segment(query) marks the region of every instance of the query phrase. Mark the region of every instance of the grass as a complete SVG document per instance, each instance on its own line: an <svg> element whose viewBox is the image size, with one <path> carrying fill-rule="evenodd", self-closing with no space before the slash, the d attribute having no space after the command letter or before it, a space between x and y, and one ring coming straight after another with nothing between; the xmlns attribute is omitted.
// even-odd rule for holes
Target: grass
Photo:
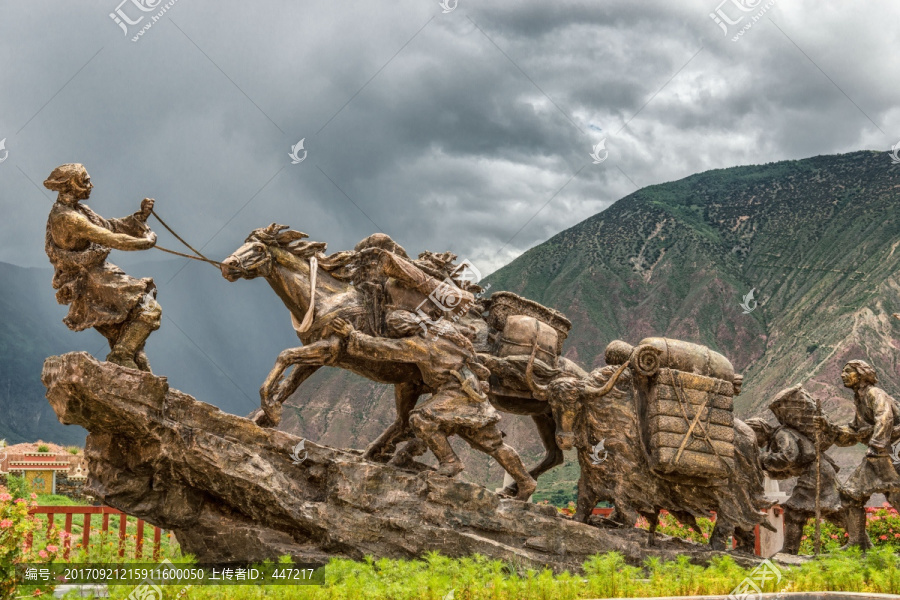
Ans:
<svg viewBox="0 0 900 600"><path fill-rule="evenodd" d="M367 559L360 561L334 559L318 571L323 585L163 586L164 598L253 600L267 598L307 600L445 600L578 600L588 598L682 596L730 593L751 574L728 557L716 557L706 566L692 564L685 556L671 562L653 558L638 566L628 564L622 555L615 553L593 556L583 564L583 572L559 574L478 556L451 559L434 552L416 560ZM842 536L823 526L830 553L795 568L783 568L781 581L770 580L763 591L840 591L900 594L900 558L895 552L893 533L900 518L889 506L870 510L869 531L880 546L864 555L856 550L841 552L834 549ZM152 526L145 527L143 560L135 559L136 520L128 518L125 559L118 558L118 517L111 517L109 534L100 534L100 515L93 517L91 543L88 549L80 547L83 517L77 514L73 520L72 552L68 562L152 562ZM661 522L660 531L705 542L712 523L701 519L701 531L691 531L666 514ZM193 557L183 556L174 536L163 534L160 558L178 563L193 562ZM41 515L41 532L35 532L35 546L60 543L56 537L46 537L46 516ZM127 599L137 588L133 585L109 586L110 598ZM79 503L57 496L39 496L40 504L71 505ZM18 592L22 598L39 592L49 598L47 587L23 586ZM64 515L55 516L56 531L63 529Z"/></svg>
<svg viewBox="0 0 900 600"><path fill-rule="evenodd" d="M673 561L649 559L641 566L628 565L622 555L615 553L594 556L584 563L584 573L555 575L548 570L536 570L478 556L454 559L434 553L417 560L367 559L360 561L334 559L319 570L324 583L318 586L194 586L186 590L176 585L164 586L164 598L247 600L269 598L308 600L440 600L451 597L455 600L571 600L611 597L651 597L679 595L728 594L752 574L728 557L715 558L706 566L693 565L685 556ZM764 591L846 591L895 594L900 592L900 559L888 549L876 549L863 556L858 552L845 552L823 557L799 567L783 569L781 581L770 579L763 587ZM127 598L136 586L110 586L110 598ZM33 594L36 588L32 586L20 589L22 595Z"/></svg>
<svg viewBox="0 0 900 600"><path fill-rule="evenodd" d="M73 499L67 496L56 494L39 494L37 500L38 506L88 506L88 503L80 500Z"/></svg>

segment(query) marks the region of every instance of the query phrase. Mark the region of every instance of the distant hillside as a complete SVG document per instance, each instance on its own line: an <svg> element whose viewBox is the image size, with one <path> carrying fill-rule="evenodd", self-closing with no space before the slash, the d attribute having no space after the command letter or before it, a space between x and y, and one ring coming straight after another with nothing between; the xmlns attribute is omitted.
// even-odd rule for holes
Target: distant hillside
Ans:
<svg viewBox="0 0 900 600"><path fill-rule="evenodd" d="M610 340L620 338L635 344L645 336L662 335L706 344L728 356L747 379L737 405L740 415L758 414L779 389L804 381L824 402L824 411L842 421L852 415L852 396L840 386L839 371L847 359L862 358L875 365L888 392L900 398L900 322L888 317L900 308L900 250L900 169L883 152L856 153L710 171L677 181L644 188L622 199L604 211L549 239L487 278L495 290L510 290L562 311L573 321L573 329L564 353L588 368L603 365L602 351ZM329 443L363 446L394 416L391 391L356 377L321 373L297 392L284 427ZM529 420L505 415L502 424L512 444L533 462L541 449ZM467 450L468 477L498 483L503 472ZM571 466L541 479L543 489L550 485L570 490L578 471ZM739 303L753 288L760 305L747 315ZM846 464L853 457L844 450L837 458Z"/></svg>
<svg viewBox="0 0 900 600"><path fill-rule="evenodd" d="M298 343L287 313L266 285L243 285L227 283L217 270L198 263L189 265L178 278L166 283L181 266L181 261L140 262L147 254L114 252L110 259L135 276L153 276L160 288L158 297L163 309L162 327L148 341L147 350L154 372L167 377L171 385L234 414L245 415L258 406L258 387L281 349ZM31 269L0 263L0 406L0 439L5 438L10 444L41 439L62 444L83 444L87 433L81 427L60 425L47 400L40 376L44 359L48 356L82 349L101 359L110 351L106 341L94 331L72 333L62 322L68 307L57 305L51 284L52 272L49 268Z"/></svg>
<svg viewBox="0 0 900 600"><path fill-rule="evenodd" d="M25 269L0 262L0 279L4 283L0 287L0 438L5 439L11 444L36 440L40 438L63 444L83 444L87 432L79 427L62 427L44 396L45 390L39 378L44 358L52 353L74 349L66 338L67 329L58 320L62 318L55 309L55 302L50 285L51 270ZM55 321L59 327L50 326Z"/></svg>
<svg viewBox="0 0 900 600"><path fill-rule="evenodd" d="M745 376L744 391L737 404L740 415L759 414L778 390L802 381L824 401L824 412L841 420L852 415L852 397L841 385L838 373L847 359L862 358L875 366L888 393L900 395L900 323L889 315L900 308L899 252L900 238L900 166L893 165L883 152L856 153L710 171L673 182L644 188L531 250L490 277L496 289L512 290L563 311L574 323L566 354L591 367L601 365L604 346L617 337L636 344L644 336L661 335L703 343L725 354ZM740 300L754 288L759 308L745 315Z"/></svg>

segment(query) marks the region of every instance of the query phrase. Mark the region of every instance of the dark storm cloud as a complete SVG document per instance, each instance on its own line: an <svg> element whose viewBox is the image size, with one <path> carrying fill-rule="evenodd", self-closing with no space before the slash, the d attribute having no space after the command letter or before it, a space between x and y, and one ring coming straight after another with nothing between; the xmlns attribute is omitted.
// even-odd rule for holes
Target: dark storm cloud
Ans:
<svg viewBox="0 0 900 600"><path fill-rule="evenodd" d="M379 228L413 251L450 249L490 272L535 244L597 212L636 188L714 168L868 148L887 149L900 135L900 113L891 84L898 76L896 3L874 2L863 11L811 2L778 2L736 43L709 19L718 2L460 2L448 15L434 1L293 3L179 0L134 44L109 17L118 2L6 2L0 10L0 46L6 59L0 74L0 138L6 137L10 158L0 165L0 198L6 218L0 226L0 260L25 265L45 265L41 233L50 202L40 183L55 165L73 160L85 163L97 184L91 205L112 217L133 212L143 196L157 197L159 212L193 242L217 256L233 251L250 230L276 220L303 230L340 251ZM594 166L588 152L605 136L610 159ZM287 153L303 137L308 159L293 166ZM121 9L134 18L143 14L128 1ZM740 15L729 1L722 9ZM160 242L177 244L163 233Z"/></svg>

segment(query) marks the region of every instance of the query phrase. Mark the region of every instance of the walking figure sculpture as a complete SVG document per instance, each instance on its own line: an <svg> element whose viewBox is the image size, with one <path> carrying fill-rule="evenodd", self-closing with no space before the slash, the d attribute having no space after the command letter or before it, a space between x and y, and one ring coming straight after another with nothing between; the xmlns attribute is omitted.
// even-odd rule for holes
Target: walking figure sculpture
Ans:
<svg viewBox="0 0 900 600"><path fill-rule="evenodd" d="M357 331L344 319L334 319L333 324L334 331L346 340L346 351L353 356L414 364L419 368L425 382L434 392L430 399L411 412L410 423L418 438L424 442L439 461L438 474L453 478L465 468L448 441L449 436L458 435L474 448L493 457L517 483L516 498L527 501L536 488L536 482L529 474L516 451L503 441L503 435L497 424L501 419L481 389L490 372L478 362L471 340L466 337L467 328L443 322L430 326L435 337L432 341L420 329L420 319L408 310L391 311L387 319L388 329L393 338L376 338Z"/></svg>
<svg viewBox="0 0 900 600"><path fill-rule="evenodd" d="M853 421L843 426L834 426L824 417L817 417L818 426L825 432L825 437L841 448L859 443L867 444L868 449L860 464L843 485L841 494L845 507L846 530L849 535L848 546L858 546L864 550L872 547L866 528L865 505L873 493L884 493L889 503L896 508L900 505L900 478L891 458L892 445L900 439L900 404L883 390L875 385L878 381L875 369L863 360L850 360L841 372L842 384L854 392L856 411Z"/></svg>

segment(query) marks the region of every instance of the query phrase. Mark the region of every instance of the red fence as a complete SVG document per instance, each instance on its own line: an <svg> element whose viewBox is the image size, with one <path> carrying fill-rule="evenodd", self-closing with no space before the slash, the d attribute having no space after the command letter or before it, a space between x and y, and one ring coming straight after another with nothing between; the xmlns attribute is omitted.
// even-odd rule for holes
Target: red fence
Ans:
<svg viewBox="0 0 900 600"><path fill-rule="evenodd" d="M89 546L90 540L92 515L99 514L102 520L101 534L108 534L110 527L110 515L118 515L118 537L119 541L118 556L123 557L125 553L125 547L127 520L127 515L115 509L104 506L41 506L33 508L28 512L32 515L47 514L47 529L48 537L55 527L55 515L60 514L65 515L64 531L68 534L63 539L63 558L68 559L71 545L72 533L73 515L83 515L82 538L81 545L86 551ZM142 558L144 541L144 533L145 521L138 519L137 524L135 558ZM153 559L158 560L161 541L161 528L153 526ZM26 541L27 547L31 547L34 538L30 535Z"/></svg>

